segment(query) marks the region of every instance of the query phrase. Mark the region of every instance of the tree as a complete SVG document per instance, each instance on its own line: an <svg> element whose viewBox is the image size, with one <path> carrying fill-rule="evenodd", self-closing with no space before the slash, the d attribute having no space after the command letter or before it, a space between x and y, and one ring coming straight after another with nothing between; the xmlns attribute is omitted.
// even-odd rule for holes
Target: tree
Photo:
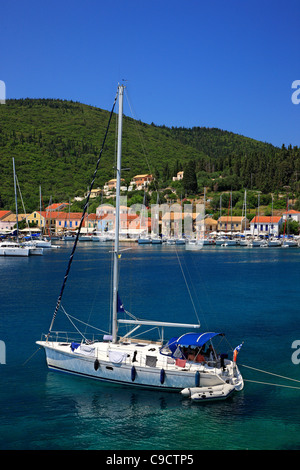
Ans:
<svg viewBox="0 0 300 470"><path fill-rule="evenodd" d="M191 160L190 160L186 166L184 170L183 181L183 186L187 193L193 194L197 193L198 189L197 179L195 169L195 161Z"/></svg>

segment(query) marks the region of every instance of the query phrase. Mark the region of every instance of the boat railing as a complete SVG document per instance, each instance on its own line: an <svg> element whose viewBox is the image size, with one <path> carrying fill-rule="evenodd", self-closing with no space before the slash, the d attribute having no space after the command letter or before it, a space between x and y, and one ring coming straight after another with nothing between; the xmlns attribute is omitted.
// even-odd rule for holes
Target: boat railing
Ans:
<svg viewBox="0 0 300 470"><path fill-rule="evenodd" d="M83 342L87 344L91 344L100 340L103 336L103 334L95 334L91 335L90 334L88 338L86 338L79 334L74 333L74 330L73 332L61 331L52 331L50 335L46 334L42 334L42 340L46 340L50 342L60 342L64 343L79 342L79 343Z"/></svg>

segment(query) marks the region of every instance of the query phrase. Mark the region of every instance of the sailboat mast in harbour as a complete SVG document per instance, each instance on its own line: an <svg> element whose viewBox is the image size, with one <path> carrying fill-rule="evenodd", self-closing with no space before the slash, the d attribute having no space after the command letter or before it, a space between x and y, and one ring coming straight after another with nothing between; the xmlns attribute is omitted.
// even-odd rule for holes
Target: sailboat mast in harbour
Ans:
<svg viewBox="0 0 300 470"><path fill-rule="evenodd" d="M124 85L119 85L119 104L118 127L118 138L117 161L117 169L116 202L115 225L115 236L114 255L113 278L113 308L112 331L112 339L113 343L117 343L117 334L118 324L117 320L118 306L118 291L119 271L118 267L119 263L119 235L120 213L120 195L121 173L122 142L122 127L123 109L123 105Z"/></svg>
<svg viewBox="0 0 300 470"><path fill-rule="evenodd" d="M16 215L16 219L17 237L17 241L19 244L19 235L18 218L18 211L17 198L16 181L15 164L14 157L13 160L13 168L14 186L15 201Z"/></svg>

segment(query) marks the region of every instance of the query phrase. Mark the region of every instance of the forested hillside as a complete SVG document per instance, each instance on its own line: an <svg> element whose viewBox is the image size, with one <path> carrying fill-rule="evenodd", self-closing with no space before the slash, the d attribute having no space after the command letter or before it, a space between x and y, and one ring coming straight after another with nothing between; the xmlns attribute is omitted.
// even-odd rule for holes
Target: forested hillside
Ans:
<svg viewBox="0 0 300 470"><path fill-rule="evenodd" d="M17 174L27 212L37 208L39 203L39 186L41 185L44 202L47 203L51 195L53 202L67 200L77 195L83 195L90 183L103 139L110 112L83 104L67 101L48 99L22 99L18 100L7 100L5 105L0 105L0 208L14 208L12 157L14 157ZM298 147L277 149L271 145L225 131L200 127L189 129L150 125L125 117L123 127L123 168L130 168L121 175L128 183L134 175L145 172L155 174L160 188L167 187L178 170L193 166L198 184L196 190L203 190L204 184L214 191L237 190L244 188L258 189L264 192L280 190L289 185L293 191L299 190L298 183L300 172L300 155ZM114 177L114 167L116 148L116 118L114 115L95 185L101 187L105 182ZM190 191L186 186L186 194Z"/></svg>

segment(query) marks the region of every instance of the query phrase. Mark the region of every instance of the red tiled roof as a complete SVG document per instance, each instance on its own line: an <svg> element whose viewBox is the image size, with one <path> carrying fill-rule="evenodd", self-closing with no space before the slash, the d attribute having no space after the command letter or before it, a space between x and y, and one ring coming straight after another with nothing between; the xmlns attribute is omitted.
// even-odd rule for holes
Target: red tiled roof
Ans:
<svg viewBox="0 0 300 470"><path fill-rule="evenodd" d="M12 212L8 210L0 210L0 219L1 219L6 216L10 214Z"/></svg>
<svg viewBox="0 0 300 470"><path fill-rule="evenodd" d="M260 217L256 216L252 219L251 223L278 223L282 217L280 216L258 216Z"/></svg>
<svg viewBox="0 0 300 470"><path fill-rule="evenodd" d="M70 204L68 203L54 203L50 205L51 206L46 207L46 211L54 210L54 211L59 209L60 208L66 207Z"/></svg>
<svg viewBox="0 0 300 470"><path fill-rule="evenodd" d="M69 212L71 213L65 212L57 212L54 218L56 218L60 220L74 220L74 219L78 220L78 219L80 220L82 216L82 213L80 212ZM92 214L90 214L89 217L90 219ZM85 215L85 219L87 216L88 215Z"/></svg>

